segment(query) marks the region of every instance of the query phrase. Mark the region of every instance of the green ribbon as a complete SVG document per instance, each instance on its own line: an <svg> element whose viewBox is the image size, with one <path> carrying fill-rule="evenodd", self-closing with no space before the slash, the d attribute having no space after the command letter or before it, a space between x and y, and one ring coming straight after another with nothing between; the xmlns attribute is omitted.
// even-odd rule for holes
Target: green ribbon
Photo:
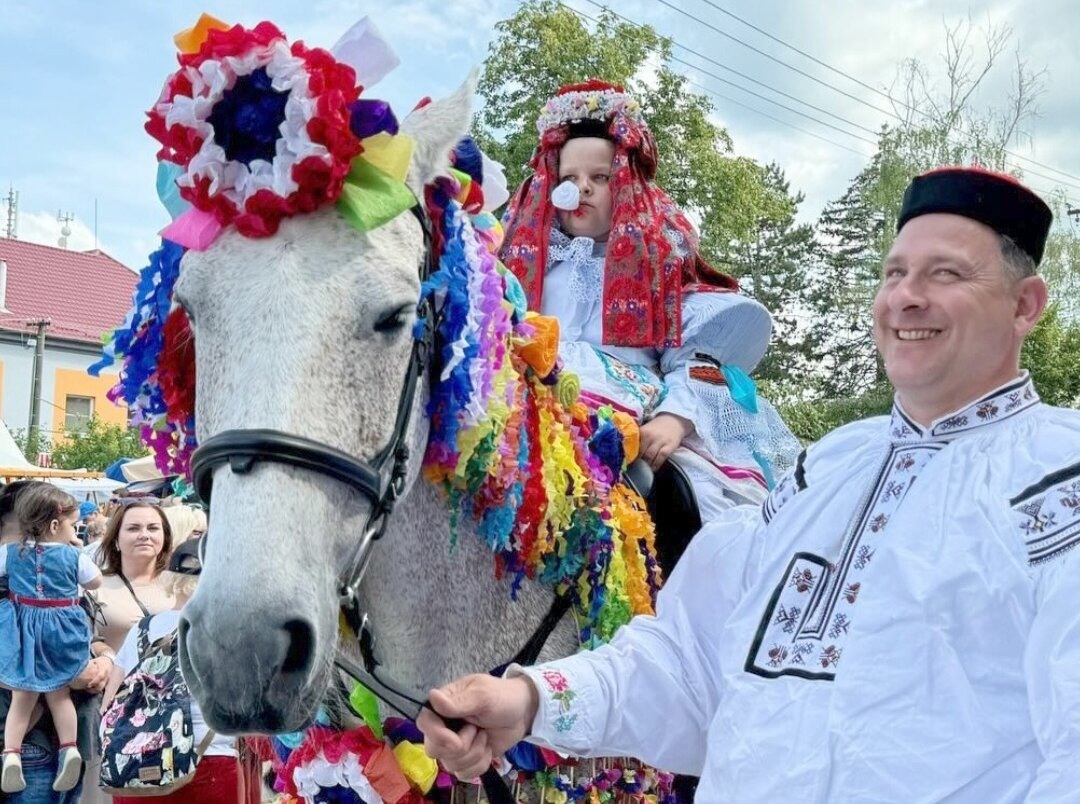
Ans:
<svg viewBox="0 0 1080 804"><path fill-rule="evenodd" d="M361 158L356 158L353 162L336 207L350 223L361 232L368 232L383 225L415 205L418 201L408 186Z"/></svg>
<svg viewBox="0 0 1080 804"><path fill-rule="evenodd" d="M357 682L349 697L349 703L351 707L364 721L378 741L384 739L383 727L380 718L378 701L372 692L362 684Z"/></svg>

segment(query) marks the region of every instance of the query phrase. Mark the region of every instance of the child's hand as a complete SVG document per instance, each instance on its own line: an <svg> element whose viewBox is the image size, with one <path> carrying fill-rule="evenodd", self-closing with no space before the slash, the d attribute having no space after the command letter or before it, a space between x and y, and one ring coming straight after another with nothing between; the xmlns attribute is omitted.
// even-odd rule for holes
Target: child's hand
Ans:
<svg viewBox="0 0 1080 804"><path fill-rule="evenodd" d="M640 455L654 471L659 469L679 446L685 437L693 431L694 427L691 422L677 415L666 413L661 413L640 427Z"/></svg>

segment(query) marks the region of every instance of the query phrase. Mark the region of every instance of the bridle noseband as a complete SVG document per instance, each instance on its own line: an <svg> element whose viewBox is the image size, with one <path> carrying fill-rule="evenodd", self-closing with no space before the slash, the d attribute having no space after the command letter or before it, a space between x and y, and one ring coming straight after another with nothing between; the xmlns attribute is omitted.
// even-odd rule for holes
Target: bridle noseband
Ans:
<svg viewBox="0 0 1080 804"><path fill-rule="evenodd" d="M370 560L372 546L383 534L396 503L404 491L409 460L408 431L419 380L429 363L434 348L437 325L434 307L430 294L425 294L417 306L417 318L424 323L422 331L414 340L402 390L399 397L394 429L389 442L370 462L360 460L336 448L306 437L269 429L233 429L220 432L202 442L192 457L191 470L194 487L203 501L210 504L214 469L226 463L236 475L249 473L257 463L277 463L312 471L338 480L364 495L372 505L368 520L341 577L339 592L341 609L350 627L359 635L364 619L359 607L359 587ZM436 256L433 251L431 223L421 202L410 209L424 230L425 256L419 273L422 284L433 274Z"/></svg>

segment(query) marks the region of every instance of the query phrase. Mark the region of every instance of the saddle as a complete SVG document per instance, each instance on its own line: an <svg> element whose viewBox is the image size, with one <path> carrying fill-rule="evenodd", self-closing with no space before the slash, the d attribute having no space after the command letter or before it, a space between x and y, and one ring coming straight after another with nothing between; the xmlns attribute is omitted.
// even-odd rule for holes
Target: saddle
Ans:
<svg viewBox="0 0 1080 804"><path fill-rule="evenodd" d="M647 509L655 525L657 557L665 576L669 576L693 537L703 527L694 490L687 475L675 457L671 457L655 472L641 459L636 460L627 468L625 478L646 502Z"/></svg>

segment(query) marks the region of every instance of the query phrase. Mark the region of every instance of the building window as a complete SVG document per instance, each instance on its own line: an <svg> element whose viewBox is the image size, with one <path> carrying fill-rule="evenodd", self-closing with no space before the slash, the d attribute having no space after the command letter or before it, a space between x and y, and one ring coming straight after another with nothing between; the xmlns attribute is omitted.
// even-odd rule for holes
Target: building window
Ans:
<svg viewBox="0 0 1080 804"><path fill-rule="evenodd" d="M87 424L94 414L94 397L67 395L65 406L65 430L70 432L79 433L85 431Z"/></svg>

